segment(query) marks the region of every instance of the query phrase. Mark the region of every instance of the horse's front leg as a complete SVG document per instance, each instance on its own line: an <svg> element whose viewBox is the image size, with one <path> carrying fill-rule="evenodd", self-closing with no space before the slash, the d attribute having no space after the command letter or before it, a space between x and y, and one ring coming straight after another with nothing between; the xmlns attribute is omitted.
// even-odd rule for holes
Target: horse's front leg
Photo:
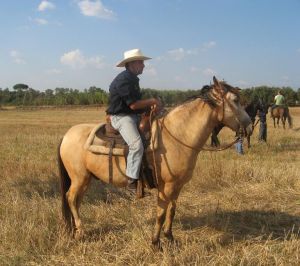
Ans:
<svg viewBox="0 0 300 266"><path fill-rule="evenodd" d="M176 202L177 200L182 187L180 184L177 184L173 183L168 186L165 187L165 195L168 195L170 199L170 202L167 209L165 225L164 226L164 234L167 239L172 242L174 241L174 238L172 232L172 226L175 214L176 208Z"/></svg>
<svg viewBox="0 0 300 266"><path fill-rule="evenodd" d="M164 229L164 234L167 239L172 242L174 241L173 233L172 232L172 228L173 220L175 215L176 205L176 200L172 200L169 204L167 211L165 224Z"/></svg>
<svg viewBox="0 0 300 266"><path fill-rule="evenodd" d="M154 232L152 238L152 246L153 244L156 248L160 248L160 235L161 229L164 223L166 215L167 208L169 203L169 200L165 198L162 192L160 190L158 194L157 212L156 223L155 222Z"/></svg>

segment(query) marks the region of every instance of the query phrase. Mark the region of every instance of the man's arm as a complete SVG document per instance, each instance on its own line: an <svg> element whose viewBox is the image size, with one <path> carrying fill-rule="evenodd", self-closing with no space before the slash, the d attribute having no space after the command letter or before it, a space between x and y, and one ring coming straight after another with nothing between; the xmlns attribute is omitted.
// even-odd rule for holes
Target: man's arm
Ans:
<svg viewBox="0 0 300 266"><path fill-rule="evenodd" d="M161 101L155 98L151 98L149 99L139 100L129 105L130 109L135 110L143 109L155 105L156 105L159 109L162 105Z"/></svg>

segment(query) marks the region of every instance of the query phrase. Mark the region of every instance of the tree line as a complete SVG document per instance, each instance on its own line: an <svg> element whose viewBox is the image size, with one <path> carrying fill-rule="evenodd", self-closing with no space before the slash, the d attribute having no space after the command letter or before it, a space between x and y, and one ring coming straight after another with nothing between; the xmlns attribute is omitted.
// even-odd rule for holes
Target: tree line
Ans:
<svg viewBox="0 0 300 266"><path fill-rule="evenodd" d="M24 84L20 83L13 86L13 90L0 88L0 105L25 106L54 106L77 105L108 105L108 92L100 88L93 86L82 91L70 88L63 88L49 89L42 91L35 90ZM286 103L290 106L300 105L300 87L297 91L289 87L275 87L261 86L259 87L255 87L242 89L240 94L243 102L245 103L260 98L265 102L270 104L274 102L274 97L277 93L278 90L281 90L286 99ZM185 100L198 94L200 90L161 90L146 88L141 89L143 98L154 97L160 97L163 102L167 106L173 106L179 104Z"/></svg>

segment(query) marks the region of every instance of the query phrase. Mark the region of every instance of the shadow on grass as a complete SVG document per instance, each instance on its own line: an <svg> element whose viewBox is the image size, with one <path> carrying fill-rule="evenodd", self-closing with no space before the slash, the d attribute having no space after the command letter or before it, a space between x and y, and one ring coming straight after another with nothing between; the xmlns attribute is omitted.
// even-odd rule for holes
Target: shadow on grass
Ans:
<svg viewBox="0 0 300 266"><path fill-rule="evenodd" d="M131 200L131 197L127 194L125 189L119 188L116 187L110 184L107 184L97 179L92 179L90 184L89 187L84 195L83 201L92 204L98 203L96 202L100 201L109 204L113 204L118 202L120 200Z"/></svg>
<svg viewBox="0 0 300 266"><path fill-rule="evenodd" d="M85 242L90 242L104 240L105 237L107 237L107 234L113 232L113 234L122 234L125 230L126 229L126 225L105 225L107 226L103 226L100 228L96 228L86 231L83 240Z"/></svg>
<svg viewBox="0 0 300 266"><path fill-rule="evenodd" d="M205 226L210 227L219 231L223 231L225 237L220 243L226 245L233 241L241 241L247 239L257 238L261 240L271 239L272 240L286 240L293 234L298 238L300 238L299 232L300 228L300 217L281 212L271 211L266 211L244 210L246 211L234 212L223 212L209 213L205 215L197 217L184 217L180 220L184 230L189 230Z"/></svg>
<svg viewBox="0 0 300 266"><path fill-rule="evenodd" d="M37 195L38 195L43 198L54 198L59 196L60 194L60 189L57 177L55 173L51 173L47 180L41 180L40 178L30 177L22 177L24 178L14 180L11 185L13 187L21 194L25 196L26 198L30 199Z"/></svg>
<svg viewBox="0 0 300 266"><path fill-rule="evenodd" d="M296 128L291 129L296 132L299 131L300 131L300 127Z"/></svg>
<svg viewBox="0 0 300 266"><path fill-rule="evenodd" d="M298 151L300 148L300 143L278 143L277 145L269 148L270 150L270 151L278 153L279 152L294 151Z"/></svg>
<svg viewBox="0 0 300 266"><path fill-rule="evenodd" d="M48 176L47 180L42 180L39 178L30 177L25 177L21 179L17 179L12 182L11 186L15 188L19 193L30 199L37 195L43 198L49 199L54 198L61 198L60 180L58 175L53 172ZM111 204L120 200L131 200L130 196L129 196L124 189L120 189L115 187L111 185L106 184L99 180L93 179L90 185L87 190L84 194L83 201L91 204L95 204L100 201Z"/></svg>

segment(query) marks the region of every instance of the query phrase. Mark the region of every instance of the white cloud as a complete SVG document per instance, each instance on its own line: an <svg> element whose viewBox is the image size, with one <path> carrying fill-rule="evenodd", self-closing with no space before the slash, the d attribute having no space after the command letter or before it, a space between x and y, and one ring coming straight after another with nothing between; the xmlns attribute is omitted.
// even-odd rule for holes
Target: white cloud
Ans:
<svg viewBox="0 0 300 266"><path fill-rule="evenodd" d="M170 57L174 60L176 61L180 61L185 58L186 54L186 52L183 48L179 48L177 49L171 50L167 52Z"/></svg>
<svg viewBox="0 0 300 266"><path fill-rule="evenodd" d="M48 10L55 9L55 6L52 2L44 0L39 4L38 9L38 11L43 11Z"/></svg>
<svg viewBox="0 0 300 266"><path fill-rule="evenodd" d="M39 25L47 25L62 26L63 24L61 22L57 21L49 21L45 19L41 18L36 18L28 17L28 20L31 22L35 23ZM29 29L29 26L27 26L27 29Z"/></svg>
<svg viewBox="0 0 300 266"><path fill-rule="evenodd" d="M192 49L186 50L183 48L177 48L179 49L169 50L167 53L170 58L175 61L180 61L187 57L187 56L192 55L197 55L198 53L197 49Z"/></svg>
<svg viewBox="0 0 300 266"><path fill-rule="evenodd" d="M106 8L105 8L100 0L92 1L88 0L78 1L78 5L80 9L82 14L86 16L97 17L103 19L111 19L115 18L116 15L115 14L113 11Z"/></svg>
<svg viewBox="0 0 300 266"><path fill-rule="evenodd" d="M10 50L10 55L15 63L18 64L26 64L25 60L24 60L18 51L14 50L12 50L11 52Z"/></svg>
<svg viewBox="0 0 300 266"><path fill-rule="evenodd" d="M216 42L214 41L210 41L205 43L200 47L191 49L177 48L179 49L169 50L167 53L170 58L175 61L180 61L190 55L197 55L201 52L204 52L216 46ZM160 57L161 60L165 59L164 57Z"/></svg>
<svg viewBox="0 0 300 266"><path fill-rule="evenodd" d="M204 69L202 73L206 76L212 76L217 74L218 73L214 70L210 68L206 68L205 71Z"/></svg>
<svg viewBox="0 0 300 266"><path fill-rule="evenodd" d="M216 42L215 41L211 41L206 43L205 44L204 42L203 47L208 49L216 46Z"/></svg>
<svg viewBox="0 0 300 266"><path fill-rule="evenodd" d="M178 61L182 60L185 56L185 53L183 48L181 48L177 49L168 51L169 56L173 59L173 60Z"/></svg>
<svg viewBox="0 0 300 266"><path fill-rule="evenodd" d="M215 41L210 41L202 44L200 49L202 52L206 52L207 50L211 49L217 45Z"/></svg>
<svg viewBox="0 0 300 266"><path fill-rule="evenodd" d="M42 25L47 25L48 23L48 21L44 19L38 18L34 18L36 19L33 19L37 24Z"/></svg>
<svg viewBox="0 0 300 266"><path fill-rule="evenodd" d="M89 66L97 68L102 68L104 65L103 61L102 63L102 58L98 56L94 57L86 58L88 57L83 56L79 49L77 49L66 53L62 56L61 56L60 60L62 64L69 66L75 69L75 68L78 69L84 68Z"/></svg>

